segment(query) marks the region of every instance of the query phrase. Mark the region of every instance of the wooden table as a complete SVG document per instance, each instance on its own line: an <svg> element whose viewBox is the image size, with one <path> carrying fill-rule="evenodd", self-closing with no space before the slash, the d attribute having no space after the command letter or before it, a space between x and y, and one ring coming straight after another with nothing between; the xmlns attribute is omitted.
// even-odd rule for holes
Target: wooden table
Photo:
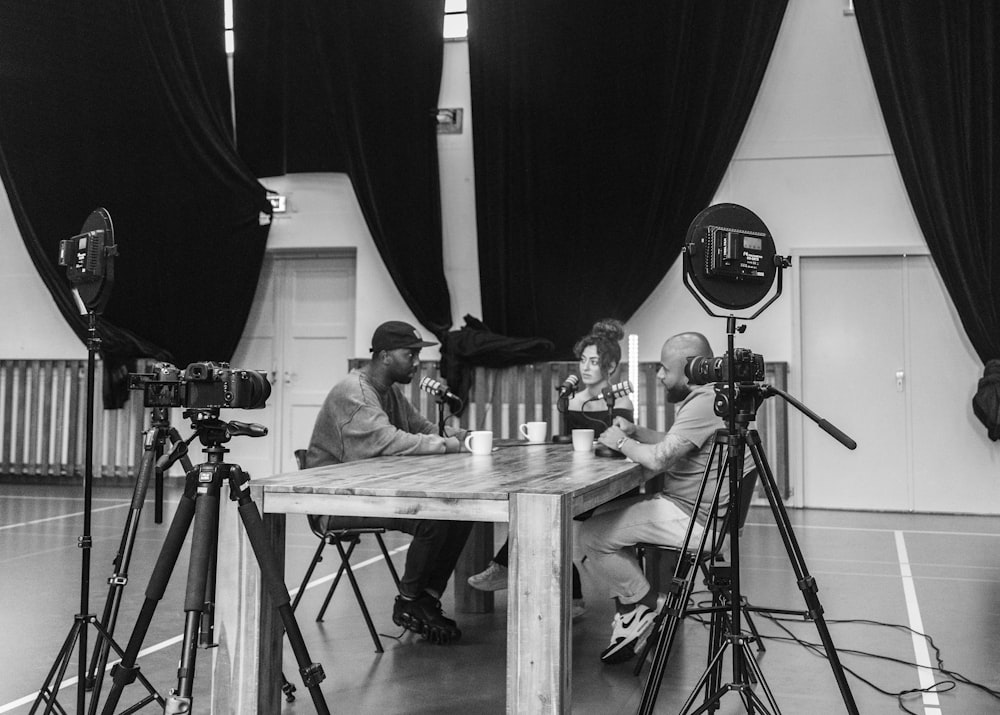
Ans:
<svg viewBox="0 0 1000 715"><path fill-rule="evenodd" d="M251 481L252 496L260 509L282 565L284 546L284 515L308 513L509 522L510 543L507 656L507 713L568 713L571 709L570 575L571 563L570 533L572 517L597 506L645 482L652 473L626 460L597 457L591 452L575 452L570 445L500 444L491 455L457 454L379 458L294 472ZM239 673L234 713L280 712L280 681L274 675L281 671L282 628L268 594L262 591L257 567L249 548L241 548L239 588L242 617L237 642L233 643L234 673ZM336 677L335 664L326 664L327 678ZM288 674L305 696L297 675Z"/></svg>

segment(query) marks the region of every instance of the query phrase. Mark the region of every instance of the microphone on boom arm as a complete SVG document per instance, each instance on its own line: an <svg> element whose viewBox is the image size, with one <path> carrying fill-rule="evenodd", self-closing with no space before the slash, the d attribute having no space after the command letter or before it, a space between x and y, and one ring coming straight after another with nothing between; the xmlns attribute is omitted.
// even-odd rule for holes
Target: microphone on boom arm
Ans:
<svg viewBox="0 0 1000 715"><path fill-rule="evenodd" d="M450 391L448 387L442 383L430 377L422 377L419 383L420 389L434 396L440 400L446 400L456 402L462 402L461 398L457 395Z"/></svg>
<svg viewBox="0 0 1000 715"><path fill-rule="evenodd" d="M569 375L561 385L556 388L559 399L568 398L576 394L579 377L576 375Z"/></svg>
<svg viewBox="0 0 1000 715"><path fill-rule="evenodd" d="M602 391L602 396L606 401L609 411L612 410L617 398L627 395L633 392L633 387L630 381L629 380L605 387Z"/></svg>

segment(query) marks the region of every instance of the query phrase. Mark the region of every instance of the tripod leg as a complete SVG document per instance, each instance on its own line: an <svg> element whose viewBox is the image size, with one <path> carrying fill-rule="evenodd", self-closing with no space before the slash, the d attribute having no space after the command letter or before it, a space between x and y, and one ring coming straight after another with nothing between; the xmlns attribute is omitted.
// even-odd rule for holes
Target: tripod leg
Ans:
<svg viewBox="0 0 1000 715"><path fill-rule="evenodd" d="M777 526L796 577L798 585L806 602L809 616L815 623L847 711L853 715L857 715L858 710L823 614L824 610L817 595L818 589L814 578L809 573L783 503L778 497L777 487L772 473L761 450L759 436L754 430L749 433L750 450L763 482L764 490L775 518Z"/></svg>
<svg viewBox="0 0 1000 715"><path fill-rule="evenodd" d="M219 492L214 479L199 495L196 506L184 606L186 616L178 676L177 687L168 702L191 704L201 619L205 605L210 573L214 567L219 515ZM188 712L182 709L177 712Z"/></svg>
<svg viewBox="0 0 1000 715"><path fill-rule="evenodd" d="M185 493L180 500L165 541L151 575L146 591L146 598L142 606L128 644L119 664L112 669L112 687L109 691L108 698L102 711L102 715L113 715L125 686L135 681L137 670L135 663L159 601L163 598L166 588L195 513L195 493L191 483L193 478L189 477Z"/></svg>
<svg viewBox="0 0 1000 715"><path fill-rule="evenodd" d="M318 715L329 715L329 710L318 685L325 677L322 666L311 661L300 630L290 607L290 598L282 576L268 547L264 524L257 507L250 497L246 484L247 479L238 467L232 467L230 474L231 497L239 503L238 511L261 571L263 580L278 610L297 661L304 683L309 690Z"/></svg>

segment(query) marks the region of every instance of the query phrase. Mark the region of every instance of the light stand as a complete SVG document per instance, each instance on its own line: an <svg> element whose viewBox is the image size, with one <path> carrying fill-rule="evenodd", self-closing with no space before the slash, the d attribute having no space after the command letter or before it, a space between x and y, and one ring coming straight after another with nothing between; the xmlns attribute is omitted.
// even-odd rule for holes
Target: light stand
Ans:
<svg viewBox="0 0 1000 715"><path fill-rule="evenodd" d="M78 547L82 549L80 609L65 641L30 711L33 715L41 703L47 703L44 712L63 711L57 700L59 687L79 640L79 661L77 691L77 713L83 713L86 705L87 661L87 624L94 625L102 637L110 639L110 635L89 611L90 566L93 469L95 367L101 341L97 334L97 317L106 306L114 278L114 258L117 254L111 218L106 209L100 208L92 212L83 225L80 234L60 242L59 264L67 267L67 276L74 285L73 294L82 313L88 316L88 351L84 488L83 533L78 539Z"/></svg>
<svg viewBox="0 0 1000 715"><path fill-rule="evenodd" d="M695 566L705 545L709 529L702 530L697 550L691 551L695 517L690 521L662 612L663 624L656 639L653 659L637 713L643 715L652 713L680 620L690 613L711 613L709 663L679 713L699 713L718 710L721 699L730 692L738 693L749 713L780 713L779 707L749 646L757 637L755 631L747 634L741 624L744 611L793 613L815 622L848 714L857 715L858 710L823 616L814 578L809 574L760 443L759 435L748 427L764 397L780 394L851 450L856 446L853 440L775 387L755 384L764 377L763 356L735 348L736 317L727 316L727 352L725 358L689 358L685 371L691 384L703 385L715 380L715 413L727 418L727 430L719 430L695 503L700 505L712 468L723 445L727 449L724 466L729 489L727 518L730 564L711 563L709 570L713 599L711 608L694 608L687 606L698 570ZM701 298L704 293L713 304L732 309L745 309L765 298L778 274L777 292L747 320L756 317L781 294L780 272L790 261L775 254L771 235L757 216L741 206L725 204L707 208L691 223L684 252L685 284L710 315L718 317ZM746 449L752 457L808 610L801 612L747 606L740 584L739 506L748 495L740 495ZM719 462L717 482L709 513L716 514L719 505L723 467ZM731 651L732 679L723 683L722 672L726 651ZM692 711L696 696L704 689L704 703ZM767 706L754 690L759 685L767 700Z"/></svg>

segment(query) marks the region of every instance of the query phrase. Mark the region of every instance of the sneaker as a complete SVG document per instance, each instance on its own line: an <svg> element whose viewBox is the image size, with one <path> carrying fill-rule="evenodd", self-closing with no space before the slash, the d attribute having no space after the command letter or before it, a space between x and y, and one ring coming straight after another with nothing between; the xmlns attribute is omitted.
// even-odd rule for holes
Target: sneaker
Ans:
<svg viewBox="0 0 1000 715"><path fill-rule="evenodd" d="M460 639L461 633L455 621L444 616L438 599L425 592L419 598L412 600L405 599L401 596L397 596L395 600L392 619L395 624L419 634L433 643L444 645Z"/></svg>
<svg viewBox="0 0 1000 715"><path fill-rule="evenodd" d="M487 568L483 571L472 576L468 577L467 581L469 585L478 590L485 591L494 591L503 590L508 588L508 568L493 561L491 561Z"/></svg>
<svg viewBox="0 0 1000 715"><path fill-rule="evenodd" d="M613 631L610 644L601 654L601 659L604 663L613 664L625 662L635 655L635 644L639 638L644 636L651 628L656 615L655 611L643 605L638 605L631 611L624 614L616 613L612 623Z"/></svg>
<svg viewBox="0 0 1000 715"><path fill-rule="evenodd" d="M667 597L666 593L659 593L657 597L653 626L637 639L633 647L635 653L641 655L643 652L649 639L654 637L659 631L660 626L662 622L662 613Z"/></svg>
<svg viewBox="0 0 1000 715"><path fill-rule="evenodd" d="M587 611L587 607L583 598L572 598L571 615L572 621L576 621L584 615Z"/></svg>

